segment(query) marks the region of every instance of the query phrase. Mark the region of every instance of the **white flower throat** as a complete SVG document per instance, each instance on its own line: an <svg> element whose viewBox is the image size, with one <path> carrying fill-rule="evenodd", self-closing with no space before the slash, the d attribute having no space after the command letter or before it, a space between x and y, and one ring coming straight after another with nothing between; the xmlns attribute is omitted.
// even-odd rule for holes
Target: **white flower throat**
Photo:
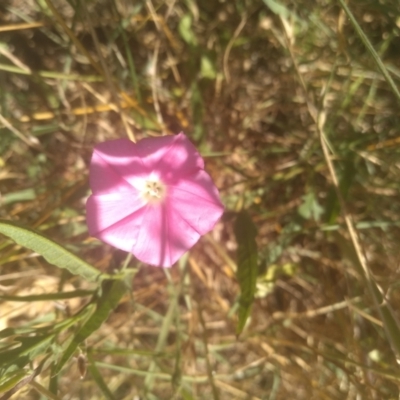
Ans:
<svg viewBox="0 0 400 400"><path fill-rule="evenodd" d="M147 180L142 191L142 196L147 202L152 203L157 203L161 202L164 198L166 193L166 189L165 185L161 182L157 180Z"/></svg>

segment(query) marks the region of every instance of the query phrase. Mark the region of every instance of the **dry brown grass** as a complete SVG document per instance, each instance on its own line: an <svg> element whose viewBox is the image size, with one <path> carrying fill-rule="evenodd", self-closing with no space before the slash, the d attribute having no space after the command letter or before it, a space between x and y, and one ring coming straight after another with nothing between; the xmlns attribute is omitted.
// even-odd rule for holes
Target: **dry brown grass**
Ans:
<svg viewBox="0 0 400 400"><path fill-rule="evenodd" d="M399 394L398 366L384 332L382 321L354 264L356 260L339 208L309 105L327 114L325 127L344 198L355 223L368 265L396 311L399 300L399 210L398 103L335 1L284 2L292 12L286 27L287 41L280 18L259 1L211 2L98 0L90 2L56 0L30 1L9 0L0 5L0 131L0 216L39 230L103 271L112 271L124 262L125 254L88 237L84 216L84 202L88 194L87 171L93 144L130 133L137 138L185 130L206 157L206 167L220 189L228 211L212 233L200 241L183 261L170 270L170 280L162 269L142 266L132 282L132 296L126 296L99 331L92 335L81 349L89 365L95 365L116 400L139 398L158 399L396 399ZM0 295L25 295L94 288L79 278L68 276L25 249L3 238L0 242ZM248 326L239 337L235 337L238 288L234 272L236 243L232 226L238 203L248 210L257 226L260 267L259 290ZM397 54L399 29L395 19L396 2L350 2L350 6L398 84ZM91 297L63 302L1 302L0 329L47 325L76 313ZM71 361L59 375L57 399L102 399L105 395L90 372L81 381L76 359ZM14 399L39 399L38 390L49 387L49 368L14 395ZM183 33L178 23L190 15L192 26ZM59 336L60 345L72 329ZM0 350L12 339L4 336ZM298 77L304 80L306 95Z"/></svg>

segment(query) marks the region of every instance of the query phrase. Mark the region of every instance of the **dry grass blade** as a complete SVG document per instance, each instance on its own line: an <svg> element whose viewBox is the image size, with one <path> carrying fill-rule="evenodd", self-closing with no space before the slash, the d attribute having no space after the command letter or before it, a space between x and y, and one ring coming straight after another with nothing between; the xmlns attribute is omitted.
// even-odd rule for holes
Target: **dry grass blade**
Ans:
<svg viewBox="0 0 400 400"><path fill-rule="evenodd" d="M376 63L382 74L388 83L396 97L400 104L400 92L392 78L388 72L387 68L386 68L378 54L360 26L356 19L352 13L344 0L339 0L341 6L350 20L356 31L371 55L374 59Z"/></svg>
<svg viewBox="0 0 400 400"><path fill-rule="evenodd" d="M399 392L398 364L391 343L400 335L389 306L399 304L400 181L398 96L383 71L398 84L398 6L392 1L349 3L353 20L348 18L341 1L240 0L213 2L164 0L95 0L83 2L74 0L0 1L0 218L25 227L33 227L69 252L72 269L57 269L38 254L2 236L0 240L0 390L8 389L27 376L17 370L21 364L29 367L50 356L33 383L16 388L15 398L34 400L40 397L97 399L102 396L118 399L297 399L395 399ZM94 145L126 136L129 129L139 139L184 131L204 158L206 170L219 189L226 209L223 218L168 272L139 263L138 259L88 236L85 211L89 191L88 174ZM236 276L238 246L233 225L238 208L245 210L257 226L257 259L251 281L257 285L250 317L239 339L235 335L240 288ZM54 367L102 301L97 275L118 278L133 269L137 274L125 284L132 289L120 299L100 327L96 322L83 343L69 348L71 359L55 378ZM93 282L74 273L77 258L91 267ZM174 217L171 222L174 229L183 229L186 222ZM88 357L88 373L78 367L83 355Z"/></svg>
<svg viewBox="0 0 400 400"><path fill-rule="evenodd" d="M118 97L117 90L115 86L108 67L106 62L102 54L99 41L95 31L93 25L90 14L87 10L86 6L84 3L82 9L83 7L84 12L90 31L100 62L104 76L105 76L110 92L114 98L114 102L118 109L119 114L123 122L125 130L130 140L136 142L134 134L128 122L125 114L119 106L120 102Z"/></svg>
<svg viewBox="0 0 400 400"><path fill-rule="evenodd" d="M232 47L235 41L239 36L245 25L247 21L247 17L246 13L244 13L241 20L227 46L224 53L223 60L223 66L225 77L225 78L229 84L230 78L230 74L228 65L229 57Z"/></svg>
<svg viewBox="0 0 400 400"><path fill-rule="evenodd" d="M77 38L73 32L66 24L64 20L57 10L54 6L51 0L44 0L54 16L56 20L80 52L88 59L90 63L97 72L98 73L103 76L104 72L98 65L86 49Z"/></svg>
<svg viewBox="0 0 400 400"><path fill-rule="evenodd" d="M359 262L368 286L370 295L373 299L376 308L379 312L381 316L387 337L390 342L398 363L400 363L400 325L391 307L386 298L382 289L373 277L368 266L356 231L351 217L348 211L340 189L335 169L331 160L331 155L328 148L325 135L323 130L324 122L324 112L319 114L318 124L318 128L320 136L321 144L324 154L336 192L340 202L341 208L346 225Z"/></svg>
<svg viewBox="0 0 400 400"><path fill-rule="evenodd" d="M339 201L342 214L361 269L369 290L369 293L373 300L376 308L379 312L383 322L387 337L391 344L394 355L400 364L400 325L390 305L385 298L382 288L377 283L371 273L366 261L362 247L350 213L349 212L341 191L336 171L332 161L332 156L324 130L324 126L326 119L326 112L324 108L317 113L317 108L308 97L306 86L298 67L292 48L293 39L292 36L292 31L289 27L288 21L281 17L282 24L284 28L288 46L297 73L303 88L310 114L316 124L323 154L328 167L329 173ZM327 93L327 88L323 89L324 97L322 103L323 108ZM354 267L358 267L357 263Z"/></svg>
<svg viewBox="0 0 400 400"><path fill-rule="evenodd" d="M0 26L0 32L15 31L29 29L38 28L44 26L44 23L42 22L34 22L30 23L26 23L12 24L4 26Z"/></svg>
<svg viewBox="0 0 400 400"><path fill-rule="evenodd" d="M28 137L21 132L12 125L4 116L0 114L0 123L5 127L11 131L13 133L21 140L29 146L34 147L39 147L39 142L36 138L32 136L28 136Z"/></svg>

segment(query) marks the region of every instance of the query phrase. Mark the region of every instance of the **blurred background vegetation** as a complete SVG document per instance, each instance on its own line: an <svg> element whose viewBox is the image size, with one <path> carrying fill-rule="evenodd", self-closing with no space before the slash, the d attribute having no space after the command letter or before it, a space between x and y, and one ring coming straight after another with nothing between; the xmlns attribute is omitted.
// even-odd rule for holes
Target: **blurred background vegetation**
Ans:
<svg viewBox="0 0 400 400"><path fill-rule="evenodd" d="M386 322L377 309L360 266L360 256L396 315L400 302L400 192L400 102L396 91L400 78L400 9L398 0L353 0L347 5L384 66L381 70L338 0L136 0L2 0L0 10L0 217L35 229L58 242L102 271L111 271L122 266L127 255L87 236L84 207L88 192L88 166L93 146L103 140L124 137L140 138L184 131L198 147L226 205L225 216L212 233L203 238L173 269L166 271L127 260L130 266L138 268L130 293L123 298L104 324L85 341L56 377L50 363L38 366L50 353L55 360L79 324L60 332L50 346L36 348L14 379L0 379L0 398L41 399L398 399L400 378L396 355L385 330ZM0 242L0 351L10 349L15 340L34 338L44 329L77 314L92 299L89 295L94 286L47 263L44 259L2 236ZM241 335L236 335L239 286L235 276L237 242L234 230L235 211L245 209L257 228L258 262L257 290L250 318ZM350 217L360 248L357 253L345 219ZM80 296L65 300L60 293L79 290Z"/></svg>

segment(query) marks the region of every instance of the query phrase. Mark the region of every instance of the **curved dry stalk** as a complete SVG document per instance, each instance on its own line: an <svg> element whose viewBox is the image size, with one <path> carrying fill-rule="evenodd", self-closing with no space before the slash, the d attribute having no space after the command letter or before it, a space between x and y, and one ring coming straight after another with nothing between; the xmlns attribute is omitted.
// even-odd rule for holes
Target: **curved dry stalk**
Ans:
<svg viewBox="0 0 400 400"><path fill-rule="evenodd" d="M228 61L230 52L235 41L244 27L247 21L247 15L248 14L244 13L241 20L234 33L228 44L224 53L223 60L223 68L226 80L229 84L230 79L230 75L228 65Z"/></svg>

